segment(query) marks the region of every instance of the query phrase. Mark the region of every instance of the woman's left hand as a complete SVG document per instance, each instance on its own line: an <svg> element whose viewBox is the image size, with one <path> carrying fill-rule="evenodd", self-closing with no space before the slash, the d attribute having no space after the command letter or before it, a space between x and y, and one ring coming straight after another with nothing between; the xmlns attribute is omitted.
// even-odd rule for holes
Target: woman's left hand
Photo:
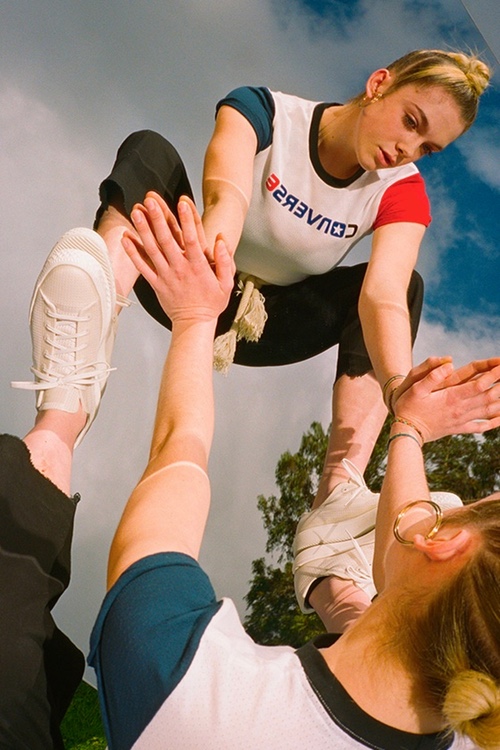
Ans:
<svg viewBox="0 0 500 750"><path fill-rule="evenodd" d="M474 361L455 370L449 357L442 358L432 357L412 369L396 392L393 404L396 415L408 420L417 426L426 442L438 439L447 435L465 433L482 433L500 425L500 357Z"/></svg>

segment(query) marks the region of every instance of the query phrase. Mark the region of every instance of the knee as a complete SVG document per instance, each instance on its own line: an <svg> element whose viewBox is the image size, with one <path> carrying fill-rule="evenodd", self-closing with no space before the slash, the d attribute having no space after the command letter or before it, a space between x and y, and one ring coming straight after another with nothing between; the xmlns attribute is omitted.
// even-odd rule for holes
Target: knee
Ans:
<svg viewBox="0 0 500 750"><path fill-rule="evenodd" d="M133 150L140 153L158 155L165 154L175 161L181 161L180 156L172 143L159 133L148 129L144 129L132 133L126 138L118 149L117 158Z"/></svg>
<svg viewBox="0 0 500 750"><path fill-rule="evenodd" d="M424 283L420 274L414 270L411 277L407 296L408 306L410 314L411 324L412 341L416 340L415 339L422 311L424 294Z"/></svg>
<svg viewBox="0 0 500 750"><path fill-rule="evenodd" d="M416 297L423 299L424 293L424 280L420 275L418 271L413 271L411 276L410 283L408 287L408 299Z"/></svg>

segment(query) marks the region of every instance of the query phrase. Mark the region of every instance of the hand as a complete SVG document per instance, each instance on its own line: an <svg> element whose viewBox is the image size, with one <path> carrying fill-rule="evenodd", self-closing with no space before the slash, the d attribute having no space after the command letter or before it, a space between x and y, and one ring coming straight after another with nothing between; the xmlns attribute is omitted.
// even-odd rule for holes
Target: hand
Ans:
<svg viewBox="0 0 500 750"><path fill-rule="evenodd" d="M145 196L145 200L151 199L155 200L163 214L173 236L178 245L184 249L184 242L181 229L175 215L161 195L153 191L149 191ZM213 250L208 247L201 218L192 199L188 196L184 195L181 200L186 202L191 208L193 213L198 239L205 255L208 259L213 265L214 257Z"/></svg>
<svg viewBox="0 0 500 750"><path fill-rule="evenodd" d="M192 201L183 197L178 204L179 223L175 218L165 202L156 194L148 194L143 205L135 206L130 216L139 236L139 244L132 234L123 236L123 247L137 269L154 289L162 307L171 320L212 320L217 318L227 305L232 288L235 269L222 237L215 242L213 265L209 260L204 250L204 236L200 218Z"/></svg>
<svg viewBox="0 0 500 750"><path fill-rule="evenodd" d="M394 404L395 413L416 425L427 442L447 435L463 433L482 433L500 425L500 358L474 361L454 371L450 358L437 358L433 357L412 369L403 383Z"/></svg>

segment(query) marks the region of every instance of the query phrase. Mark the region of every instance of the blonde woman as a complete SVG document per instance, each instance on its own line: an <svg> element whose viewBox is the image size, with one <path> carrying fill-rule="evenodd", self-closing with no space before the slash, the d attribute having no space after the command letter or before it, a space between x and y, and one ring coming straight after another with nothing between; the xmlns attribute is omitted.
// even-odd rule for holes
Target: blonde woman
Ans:
<svg viewBox="0 0 500 750"><path fill-rule="evenodd" d="M217 324L215 348L218 366L225 370L231 360L249 366L279 365L304 360L338 344L338 361L332 399L332 426L325 464L314 505L314 525L323 524L324 501L354 493L366 512L372 511L378 500L359 479L351 480L342 459L355 463L361 478L388 409L393 408L412 363L412 344L417 330L422 302L422 280L414 270L430 211L423 181L414 162L441 151L471 126L489 77L488 67L474 56L437 50L417 50L370 74L361 92L344 104L311 101L261 87L238 88L219 101L214 132L206 152L203 179L203 214L204 250L211 256L217 235L223 235L237 268L233 293ZM101 184L101 203L96 220L96 233L83 229L61 239L62 246L108 248L113 262L119 299L133 287L145 308L164 325L171 326L151 287L123 252L121 239L125 230L135 231L129 219L133 205L154 190L174 212L181 195L193 196L184 167L173 146L156 133L144 131L131 135L120 148L111 175ZM307 611L309 586L329 571L328 555L322 562L317 555L313 571L302 568L296 580L299 603ZM373 237L370 262L352 267L339 264L365 234ZM38 408L46 409L42 395ZM99 394L91 409L97 411Z"/></svg>
<svg viewBox="0 0 500 750"><path fill-rule="evenodd" d="M500 748L500 500L491 497L466 508L446 511L429 502L420 442L455 432L490 429L500 424L500 359L476 362L455 372L448 360L435 358L410 371L396 405L398 421L392 430L387 471L380 498L374 570L380 597L343 635L322 637L298 649L258 646L246 635L232 601L217 598L208 578L197 562L210 503L210 483L206 473L213 429L212 344L217 318L227 303L234 268L224 242L216 243L213 265L206 259L189 202L181 201L179 211L183 242L179 244L172 235L160 201L151 198L131 214L140 237L140 247L125 239L128 254L156 291L161 304L172 321L172 339L163 374L149 462L124 511L110 551L107 594L93 632L90 661L97 670L100 699L110 749L269 748L285 750L311 748L402 750L421 748L432 750L463 747L459 735L471 738L480 749Z"/></svg>
<svg viewBox="0 0 500 750"><path fill-rule="evenodd" d="M279 365L299 361L339 344L338 363L333 394L331 439L315 506L320 504L347 477L340 460L347 457L363 472L392 398L411 365L412 340L416 334L422 301L422 283L414 268L430 213L424 183L414 162L442 150L471 126L489 77L488 67L477 58L458 53L419 49L370 74L361 93L344 104L314 102L262 88L247 87L235 90L218 103L215 129L206 152L203 179L203 225L208 253L221 233L235 259L238 274L230 303L219 319L215 335L219 338L217 350L235 345L234 362L251 366ZM159 135L147 131L131 135L120 148L113 171L100 187L102 200L96 226L116 255L124 258L119 238L134 202L142 202L148 189L161 194L174 212L180 195L193 195L181 160L174 148ZM133 284L141 302L162 324L170 325L150 286L130 264L120 290L125 295ZM372 234L372 251L368 265L340 266L351 248L366 234ZM258 312L259 295L253 287L259 287L266 313ZM241 288L247 284L245 301L241 310Z"/></svg>

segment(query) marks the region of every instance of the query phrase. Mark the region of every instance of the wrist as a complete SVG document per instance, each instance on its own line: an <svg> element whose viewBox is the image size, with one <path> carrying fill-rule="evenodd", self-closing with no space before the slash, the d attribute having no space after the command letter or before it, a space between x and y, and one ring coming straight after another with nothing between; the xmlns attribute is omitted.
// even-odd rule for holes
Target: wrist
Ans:
<svg viewBox="0 0 500 750"><path fill-rule="evenodd" d="M217 319L210 315L205 316L201 315L189 314L184 314L176 315L172 320L172 332L180 333L187 330L196 329L205 331L207 335L214 335L217 323Z"/></svg>
<svg viewBox="0 0 500 750"><path fill-rule="evenodd" d="M396 416L391 424L388 445L389 446L394 438L395 439L398 435L411 437L422 449L426 441L423 433L419 426L412 421L402 417Z"/></svg>
<svg viewBox="0 0 500 750"><path fill-rule="evenodd" d="M393 402L395 393L402 382L406 376L402 374L395 374L387 379L382 388L382 394L384 403L390 413L394 416L394 406Z"/></svg>
<svg viewBox="0 0 500 750"><path fill-rule="evenodd" d="M414 434L418 435L422 446L426 441L423 432L415 422L399 415L395 415L393 419L392 426L397 430L407 429L411 430Z"/></svg>

